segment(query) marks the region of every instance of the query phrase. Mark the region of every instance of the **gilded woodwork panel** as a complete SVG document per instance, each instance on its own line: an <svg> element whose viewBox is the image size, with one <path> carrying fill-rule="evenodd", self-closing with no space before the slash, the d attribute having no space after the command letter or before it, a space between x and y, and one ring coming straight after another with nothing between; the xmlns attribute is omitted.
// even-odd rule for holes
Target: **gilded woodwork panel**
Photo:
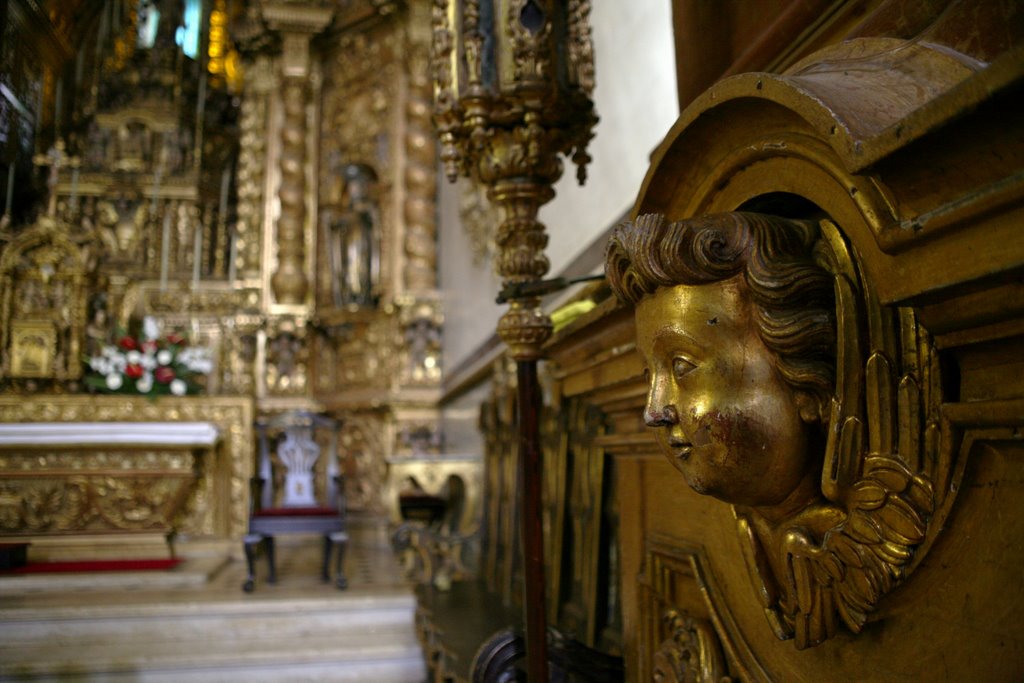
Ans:
<svg viewBox="0 0 1024 683"><path fill-rule="evenodd" d="M176 516L195 481L193 455L172 453L79 453L73 454L51 454L47 457L0 454L0 521L0 533L7 535L33 535L37 533L67 533L125 531L170 531L175 526ZM6 461L20 459L31 461L31 468L19 467ZM64 461L54 468L51 461ZM92 463L94 455L100 462Z"/></svg>
<svg viewBox="0 0 1024 683"><path fill-rule="evenodd" d="M484 438L485 505L482 574L489 591L500 597L504 605L510 605L518 592L513 587L514 567L519 552L516 491L518 442L515 419L516 374L511 362L504 358L495 362L491 396L481 405L480 428Z"/></svg>
<svg viewBox="0 0 1024 683"><path fill-rule="evenodd" d="M352 336L347 336L337 345L335 353L336 365L335 386L343 386L349 391L360 389L373 389L386 390L390 386L393 375L391 374L396 360L389 342L392 338L392 321L390 317L384 318L377 317L365 325L354 325Z"/></svg>
<svg viewBox="0 0 1024 683"><path fill-rule="evenodd" d="M396 179L399 155L403 155L401 125L403 108L399 86L404 70L402 61L403 49L401 27L391 20L369 32L342 36L333 51L326 56L320 136L322 158L329 162L321 164L320 197L330 198L337 181L331 174L331 169L345 163L364 163L373 168L380 180L379 199L383 259L381 263L382 298L387 301L401 290L394 285L399 253L403 253L395 208L400 186ZM321 280L321 289L317 300L327 305L331 300L331 289ZM330 266L323 253L317 267L321 273L330 273ZM321 238L326 243L325 226L321 230Z"/></svg>
<svg viewBox="0 0 1024 683"><path fill-rule="evenodd" d="M604 445L607 420L602 404L583 394L559 400L564 383L556 379L549 392L555 405L544 408L541 421L541 436L544 453L542 516L544 537L546 597L550 621L582 644L611 652L621 651L618 578L618 513L613 500L615 494L614 471ZM517 517L517 428L515 420L516 379L506 358L495 363L490 395L481 407L480 427L485 440L483 541L480 571L489 591L509 607L519 605L520 570L517 565L520 557ZM552 376L565 379L556 360L549 366ZM579 359L581 355L566 350L566 355Z"/></svg>
<svg viewBox="0 0 1024 683"><path fill-rule="evenodd" d="M728 683L734 680L729 674L729 668L718 636L695 588L695 583L706 590L702 577L706 572L706 558L701 550L668 543L649 542L644 563L645 571L638 579L640 597L643 611L648 614L661 616L660 620L648 619L640 636L640 650L654 653L650 661L644 660L645 669L639 672L638 679L672 682L692 681L696 683Z"/></svg>
<svg viewBox="0 0 1024 683"><path fill-rule="evenodd" d="M311 345L306 327L302 322L286 318L275 318L270 329L266 330L265 351L265 397L300 397L307 395L307 384Z"/></svg>
<svg viewBox="0 0 1024 683"><path fill-rule="evenodd" d="M544 573L546 586L545 597L548 603L548 622L557 623L559 610L565 591L562 572L569 564L566 560L566 547L572 548L572 539L566 537L569 466L571 459L569 445L569 415L575 411L566 405L571 410L556 410L548 408L542 412L540 427L543 451L542 498L543 507L542 512L544 535Z"/></svg>
<svg viewBox="0 0 1024 683"><path fill-rule="evenodd" d="M990 554L1007 550L1021 531L1012 520L992 525L992 507L1016 497L1016 444L1005 440L1018 422L1019 383L998 378L1015 364L1021 342L1019 298L1007 279L1024 261L1024 253L1010 226L1019 223L1016 156L1020 125L1002 112L1021 81L1020 56L983 65L953 52L864 38L818 53L781 76L746 74L718 83L688 109L656 155L635 212L657 211L682 220L663 251L673 266L643 266L639 279L621 278L616 287L637 306L639 353L652 376L644 414L669 462L659 460L637 422L612 418L617 432L602 442L620 456L623 577L644 573L638 589L624 577L624 632L632 679L643 680L655 670L668 681L691 676L677 666L696 641L707 640L708 624L721 642L725 671L741 680L847 680L869 671L880 680L977 677L1001 679L1018 677L1021 647L1009 625L1004 578ZM785 562L757 550L756 538L794 523L792 511L760 524L757 502L739 501L744 476L761 491L767 479L753 471L754 452L726 482L697 472L708 442L690 421L715 406L726 421L750 408L728 404L724 370L706 385L700 371L728 355L728 344L710 344L698 356L649 345L657 330L674 326L702 337L729 324L729 305L678 286L671 302L638 282L720 266L741 252L722 223L701 237L702 228L739 208L814 221L816 266L831 274L824 300L834 313L835 383L817 410L801 408L800 420L819 418L831 426L819 448L822 478L796 508L812 514L787 534ZM676 603L657 585L659 544L671 550L702 548L704 570L673 569ZM565 377L582 389L613 362L610 356ZM636 351L626 348L617 367L635 388ZM715 478L728 469L729 454L743 447L737 432L717 463ZM658 219L641 218L643 241L658 242ZM618 406L636 405L641 396L622 385ZM745 344L744 368L756 367L756 339ZM732 509L688 492L685 484L734 504ZM736 279L740 287L764 286L770 278L750 275ZM973 596L969 603L936 593L939 585ZM613 281L624 272L615 264L621 241L614 241L609 266ZM781 301L814 308L792 288ZM886 64L886 69L846 70L852 62ZM814 373L810 355L798 371L805 381ZM964 120L959 115L984 99L991 101ZM980 129L1000 131L997 142L977 136ZM688 444L673 436L678 428L690 436ZM764 344L781 341L780 326ZM614 309L599 312L614 326ZM980 405L967 408L964 392ZM761 326L773 315L760 310ZM794 657L793 646L811 648Z"/></svg>
<svg viewBox="0 0 1024 683"><path fill-rule="evenodd" d="M216 450L199 459L199 477L177 520L162 519L161 523L175 522L177 531L186 538L239 538L246 530L248 514L248 483L251 475L254 446L252 432L252 405L249 399L210 397L148 400L140 397L44 395L24 396L2 395L0 399L0 422L43 422L204 421L214 423L220 429L222 441ZM33 493L55 521L46 524L64 524L60 519L72 519L71 506L82 506L83 519L100 520L133 528L156 524L160 510L166 510L175 496L184 495L180 484L152 487L146 472L172 465L175 476L185 476L182 468L189 467L188 479L192 479L191 458L153 452L113 451L90 459L73 455L33 454L32 472L43 465L66 466L68 459L74 459L74 495L64 494L48 484L33 485ZM116 468L141 467L141 472L122 482L114 482L101 469L116 461ZM13 473L11 477L4 476L5 487L20 476ZM48 469L42 469L40 474L49 481ZM17 462L24 464L24 457L19 454Z"/></svg>
<svg viewBox="0 0 1024 683"><path fill-rule="evenodd" d="M585 645L594 646L599 632L599 620L605 617L606 595L600 590L608 568L602 549L608 537L603 508L606 502L605 467L605 453L594 443L604 431L603 416L597 408L579 400L571 400L563 403L559 412L565 419L559 424L550 424L558 441L559 451L555 452L552 467L545 462L546 473L555 477L547 492L552 496L545 501L545 507L554 506L551 523L547 526L545 557L548 564L547 581L552 588L548 597L557 608L552 616L558 625Z"/></svg>
<svg viewBox="0 0 1024 683"><path fill-rule="evenodd" d="M43 216L30 228L21 233L5 247L0 259L0 378L34 378L62 381L78 379L82 374L81 355L86 322L87 268L84 251L72 241L64 224L49 216Z"/></svg>
<svg viewBox="0 0 1024 683"><path fill-rule="evenodd" d="M397 13L360 33L344 34L324 57L323 110L321 121L322 158L320 182L321 240L329 240L329 222L341 193L335 171L346 164L359 163L370 165L379 179L374 194L380 230L380 307L338 310L332 300L332 278L338 277L324 249L318 257L317 298L321 313L316 325L321 329L316 391L327 404L338 406L366 406L402 394L405 405L424 402L407 388L434 388L440 383L441 309L429 294L435 277L433 192L435 187L434 146L431 141L429 106L423 106L424 74L414 74L425 58L422 29L411 20L418 10L411 7L408 13Z"/></svg>
<svg viewBox="0 0 1024 683"><path fill-rule="evenodd" d="M340 436L339 451L346 468L346 501L349 509L376 512L382 512L389 509L384 497L388 451L392 430L387 414L379 411L342 415L344 426Z"/></svg>
<svg viewBox="0 0 1024 683"><path fill-rule="evenodd" d="M398 305L398 316L399 336L395 341L396 350L400 356L398 377L401 385L429 387L439 386L442 375L441 357L442 334L444 318L441 304L438 300L423 299L419 300L399 300Z"/></svg>

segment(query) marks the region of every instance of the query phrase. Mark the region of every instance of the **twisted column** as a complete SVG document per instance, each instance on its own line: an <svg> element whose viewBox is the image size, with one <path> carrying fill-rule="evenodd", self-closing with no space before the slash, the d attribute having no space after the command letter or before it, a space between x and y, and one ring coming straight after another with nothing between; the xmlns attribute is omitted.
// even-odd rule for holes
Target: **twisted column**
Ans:
<svg viewBox="0 0 1024 683"><path fill-rule="evenodd" d="M408 73L410 77L407 110L407 130L405 143L407 156L405 179L407 195L404 208L406 229L404 249L406 254L405 285L409 291L430 290L436 288L436 178L437 156L432 119L432 87L429 68L429 6L424 3L410 3L410 52Z"/></svg>
<svg viewBox="0 0 1024 683"><path fill-rule="evenodd" d="M306 218L305 195L305 141L306 135L305 114L307 90L304 78L288 77L285 81L283 98L284 116L281 138L280 172L281 180L279 192L280 214L277 227L278 265L270 281L275 298L279 303L300 304L304 302L310 281L305 272L305 222Z"/></svg>
<svg viewBox="0 0 1024 683"><path fill-rule="evenodd" d="M328 25L333 15L333 8L284 2L269 2L261 6L262 16L268 27L280 33L282 41L281 68L283 76L281 150L279 166L281 180L278 192L280 215L277 224L277 266L270 282L276 302L284 304L304 304L309 287L309 277L306 272L305 238L307 217L305 201L306 191L306 111L309 96L307 83L310 75L310 39Z"/></svg>

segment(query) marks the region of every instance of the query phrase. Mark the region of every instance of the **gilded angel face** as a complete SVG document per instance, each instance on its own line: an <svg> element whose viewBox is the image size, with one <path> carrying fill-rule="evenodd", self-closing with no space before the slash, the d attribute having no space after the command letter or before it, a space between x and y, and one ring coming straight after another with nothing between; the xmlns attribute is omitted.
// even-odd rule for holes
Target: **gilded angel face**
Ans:
<svg viewBox="0 0 1024 683"><path fill-rule="evenodd" d="M776 370L774 357L759 337L742 275L710 284L663 287L639 302L636 309L637 345L645 361L650 386L644 416L647 426L656 430L656 438L665 455L694 490L733 504L755 507L779 505L795 492L809 476L808 427L800 413L801 397L783 381Z"/></svg>

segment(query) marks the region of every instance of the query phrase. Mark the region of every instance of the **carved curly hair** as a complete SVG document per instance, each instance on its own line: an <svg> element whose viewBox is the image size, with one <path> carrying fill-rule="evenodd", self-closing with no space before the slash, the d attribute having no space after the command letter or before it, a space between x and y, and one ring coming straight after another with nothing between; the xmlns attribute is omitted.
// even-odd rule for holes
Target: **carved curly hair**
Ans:
<svg viewBox="0 0 1024 683"><path fill-rule="evenodd" d="M776 358L776 366L783 380L793 389L805 392L816 400L823 423L834 391L836 356L836 311L833 275L818 264L817 251L820 234L817 224L759 214L735 212L703 216L669 224L661 214L641 215L635 223L624 222L615 229L606 250L606 271L611 287L619 298L634 305L663 286L710 284L742 274L755 308L759 337Z"/></svg>

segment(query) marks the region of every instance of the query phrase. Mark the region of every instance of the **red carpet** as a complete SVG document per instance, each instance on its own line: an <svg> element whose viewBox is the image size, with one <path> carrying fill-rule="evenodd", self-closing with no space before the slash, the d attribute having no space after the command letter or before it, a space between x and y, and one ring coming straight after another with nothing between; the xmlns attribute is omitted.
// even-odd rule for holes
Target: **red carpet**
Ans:
<svg viewBox="0 0 1024 683"><path fill-rule="evenodd" d="M165 570L175 568L182 560L178 559L127 559L123 560L68 561L58 562L43 562L31 563L16 568L0 570L0 575L47 573L91 572Z"/></svg>

